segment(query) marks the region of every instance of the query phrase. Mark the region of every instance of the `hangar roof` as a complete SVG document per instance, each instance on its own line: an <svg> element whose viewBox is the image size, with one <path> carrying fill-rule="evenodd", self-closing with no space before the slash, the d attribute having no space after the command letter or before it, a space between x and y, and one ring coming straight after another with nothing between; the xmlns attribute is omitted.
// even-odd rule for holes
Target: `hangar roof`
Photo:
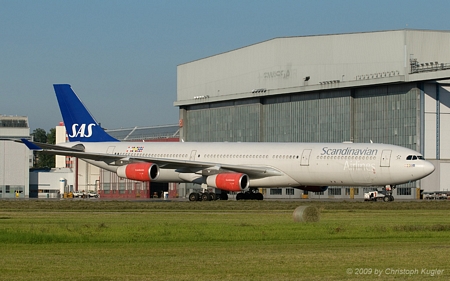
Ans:
<svg viewBox="0 0 450 281"><path fill-rule="evenodd" d="M162 125L164 126L142 127L126 128L114 129L106 130L106 132L115 138L121 140L150 140L170 138L179 138L179 125Z"/></svg>
<svg viewBox="0 0 450 281"><path fill-rule="evenodd" d="M440 31L436 30L416 29L404 29L400 30L386 30L378 31L356 32L343 33L329 34L323 34L296 36L286 36L276 37L259 42L244 46L234 49L216 54L212 55L206 57L193 60L188 62L182 63L177 66L179 66L187 64L201 60L210 58L215 56L219 56L227 53L232 52L245 48L268 42L275 40L290 38L306 38L310 37L333 36L337 36L357 34L370 34L382 32L395 32L405 30L411 31L432 32L450 32L445 30Z"/></svg>
<svg viewBox="0 0 450 281"><path fill-rule="evenodd" d="M207 103L297 92L324 90L382 84L401 83L425 80L448 79L450 74L450 31L416 30L405 29L387 31L292 37L280 37L183 64L177 66L177 100L173 105L180 106ZM420 68L413 69L413 63ZM419 69L426 71L413 71Z"/></svg>

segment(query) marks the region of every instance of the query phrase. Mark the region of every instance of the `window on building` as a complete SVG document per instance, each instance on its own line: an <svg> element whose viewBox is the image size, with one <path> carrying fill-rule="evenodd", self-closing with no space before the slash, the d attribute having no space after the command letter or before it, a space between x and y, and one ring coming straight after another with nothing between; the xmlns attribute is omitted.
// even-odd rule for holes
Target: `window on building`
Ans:
<svg viewBox="0 0 450 281"><path fill-rule="evenodd" d="M373 191L377 191L377 188L375 187L364 187L363 189L363 193L367 193Z"/></svg>
<svg viewBox="0 0 450 281"><path fill-rule="evenodd" d="M282 195L282 189L280 188L274 188L270 189L270 195Z"/></svg>
<svg viewBox="0 0 450 281"><path fill-rule="evenodd" d="M119 192L120 194L124 194L126 189L126 183L124 182L120 182L119 185Z"/></svg>
<svg viewBox="0 0 450 281"><path fill-rule="evenodd" d="M109 194L110 192L110 183L103 183L103 190L105 194Z"/></svg>
<svg viewBox="0 0 450 281"><path fill-rule="evenodd" d="M140 182L136 182L135 185L135 190L138 191L142 190L142 186Z"/></svg>
<svg viewBox="0 0 450 281"><path fill-rule="evenodd" d="M412 193L411 188L407 187L403 187L405 188L397 188L397 195L411 195Z"/></svg>
<svg viewBox="0 0 450 281"><path fill-rule="evenodd" d="M293 188L290 188L286 189L286 195L294 195L294 189Z"/></svg>
<svg viewBox="0 0 450 281"><path fill-rule="evenodd" d="M337 188L329 188L328 190L328 194L331 195L341 195L341 188L339 187Z"/></svg>

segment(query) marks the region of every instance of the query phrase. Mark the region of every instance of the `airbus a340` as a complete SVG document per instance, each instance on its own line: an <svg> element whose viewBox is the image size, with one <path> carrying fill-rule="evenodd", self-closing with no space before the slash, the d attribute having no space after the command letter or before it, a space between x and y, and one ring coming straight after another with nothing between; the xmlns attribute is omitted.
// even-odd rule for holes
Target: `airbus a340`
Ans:
<svg viewBox="0 0 450 281"><path fill-rule="evenodd" d="M423 158L421 154L413 150L389 144L361 143L252 143L206 142L155 143L145 142L121 142L106 133L95 120L68 84L55 84L54 88L68 136L69 142L53 145L20 140L33 150L37 150L52 154L78 157L96 166L116 173L121 177L139 181L186 183L197 183L222 190L219 199L227 199L229 191L238 192L236 199L263 199L263 195L258 192L258 188L292 187L314 192L325 191L328 186L392 186L420 179L434 172L434 166ZM206 192L194 193L189 194L189 200L210 200L217 197L215 193Z"/></svg>

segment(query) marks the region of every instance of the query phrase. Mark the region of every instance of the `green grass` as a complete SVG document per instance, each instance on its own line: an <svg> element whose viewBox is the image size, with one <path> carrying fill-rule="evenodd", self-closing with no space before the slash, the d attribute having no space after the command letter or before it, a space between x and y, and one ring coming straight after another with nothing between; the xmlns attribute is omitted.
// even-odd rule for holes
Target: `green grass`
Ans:
<svg viewBox="0 0 450 281"><path fill-rule="evenodd" d="M450 202L309 202L305 201L287 202L270 201L256 202L144 202L88 201L28 201L0 200L0 280L318 280L369 279L448 280L450 273L448 258L450 251ZM292 215L295 208L305 204L314 206L321 210L320 222L315 223L294 223ZM433 275L432 269L444 270Z"/></svg>

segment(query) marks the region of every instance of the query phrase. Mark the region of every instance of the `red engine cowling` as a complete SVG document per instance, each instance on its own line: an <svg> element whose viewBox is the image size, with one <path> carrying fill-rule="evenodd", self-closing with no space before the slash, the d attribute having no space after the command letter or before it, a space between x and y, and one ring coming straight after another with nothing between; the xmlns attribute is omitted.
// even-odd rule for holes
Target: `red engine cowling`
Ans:
<svg viewBox="0 0 450 281"><path fill-rule="evenodd" d="M222 173L217 175L207 176L206 182L208 186L218 188L227 191L232 191L236 192L241 191L249 186L249 179L246 174L238 173Z"/></svg>
<svg viewBox="0 0 450 281"><path fill-rule="evenodd" d="M158 177L159 173L159 167L153 163L142 162L138 163L133 163L125 165L118 167L116 174L121 177L133 180L142 181L147 181L154 180Z"/></svg>
<svg viewBox="0 0 450 281"><path fill-rule="evenodd" d="M310 192L323 192L327 190L328 188L328 186L301 186L297 187L297 188Z"/></svg>

